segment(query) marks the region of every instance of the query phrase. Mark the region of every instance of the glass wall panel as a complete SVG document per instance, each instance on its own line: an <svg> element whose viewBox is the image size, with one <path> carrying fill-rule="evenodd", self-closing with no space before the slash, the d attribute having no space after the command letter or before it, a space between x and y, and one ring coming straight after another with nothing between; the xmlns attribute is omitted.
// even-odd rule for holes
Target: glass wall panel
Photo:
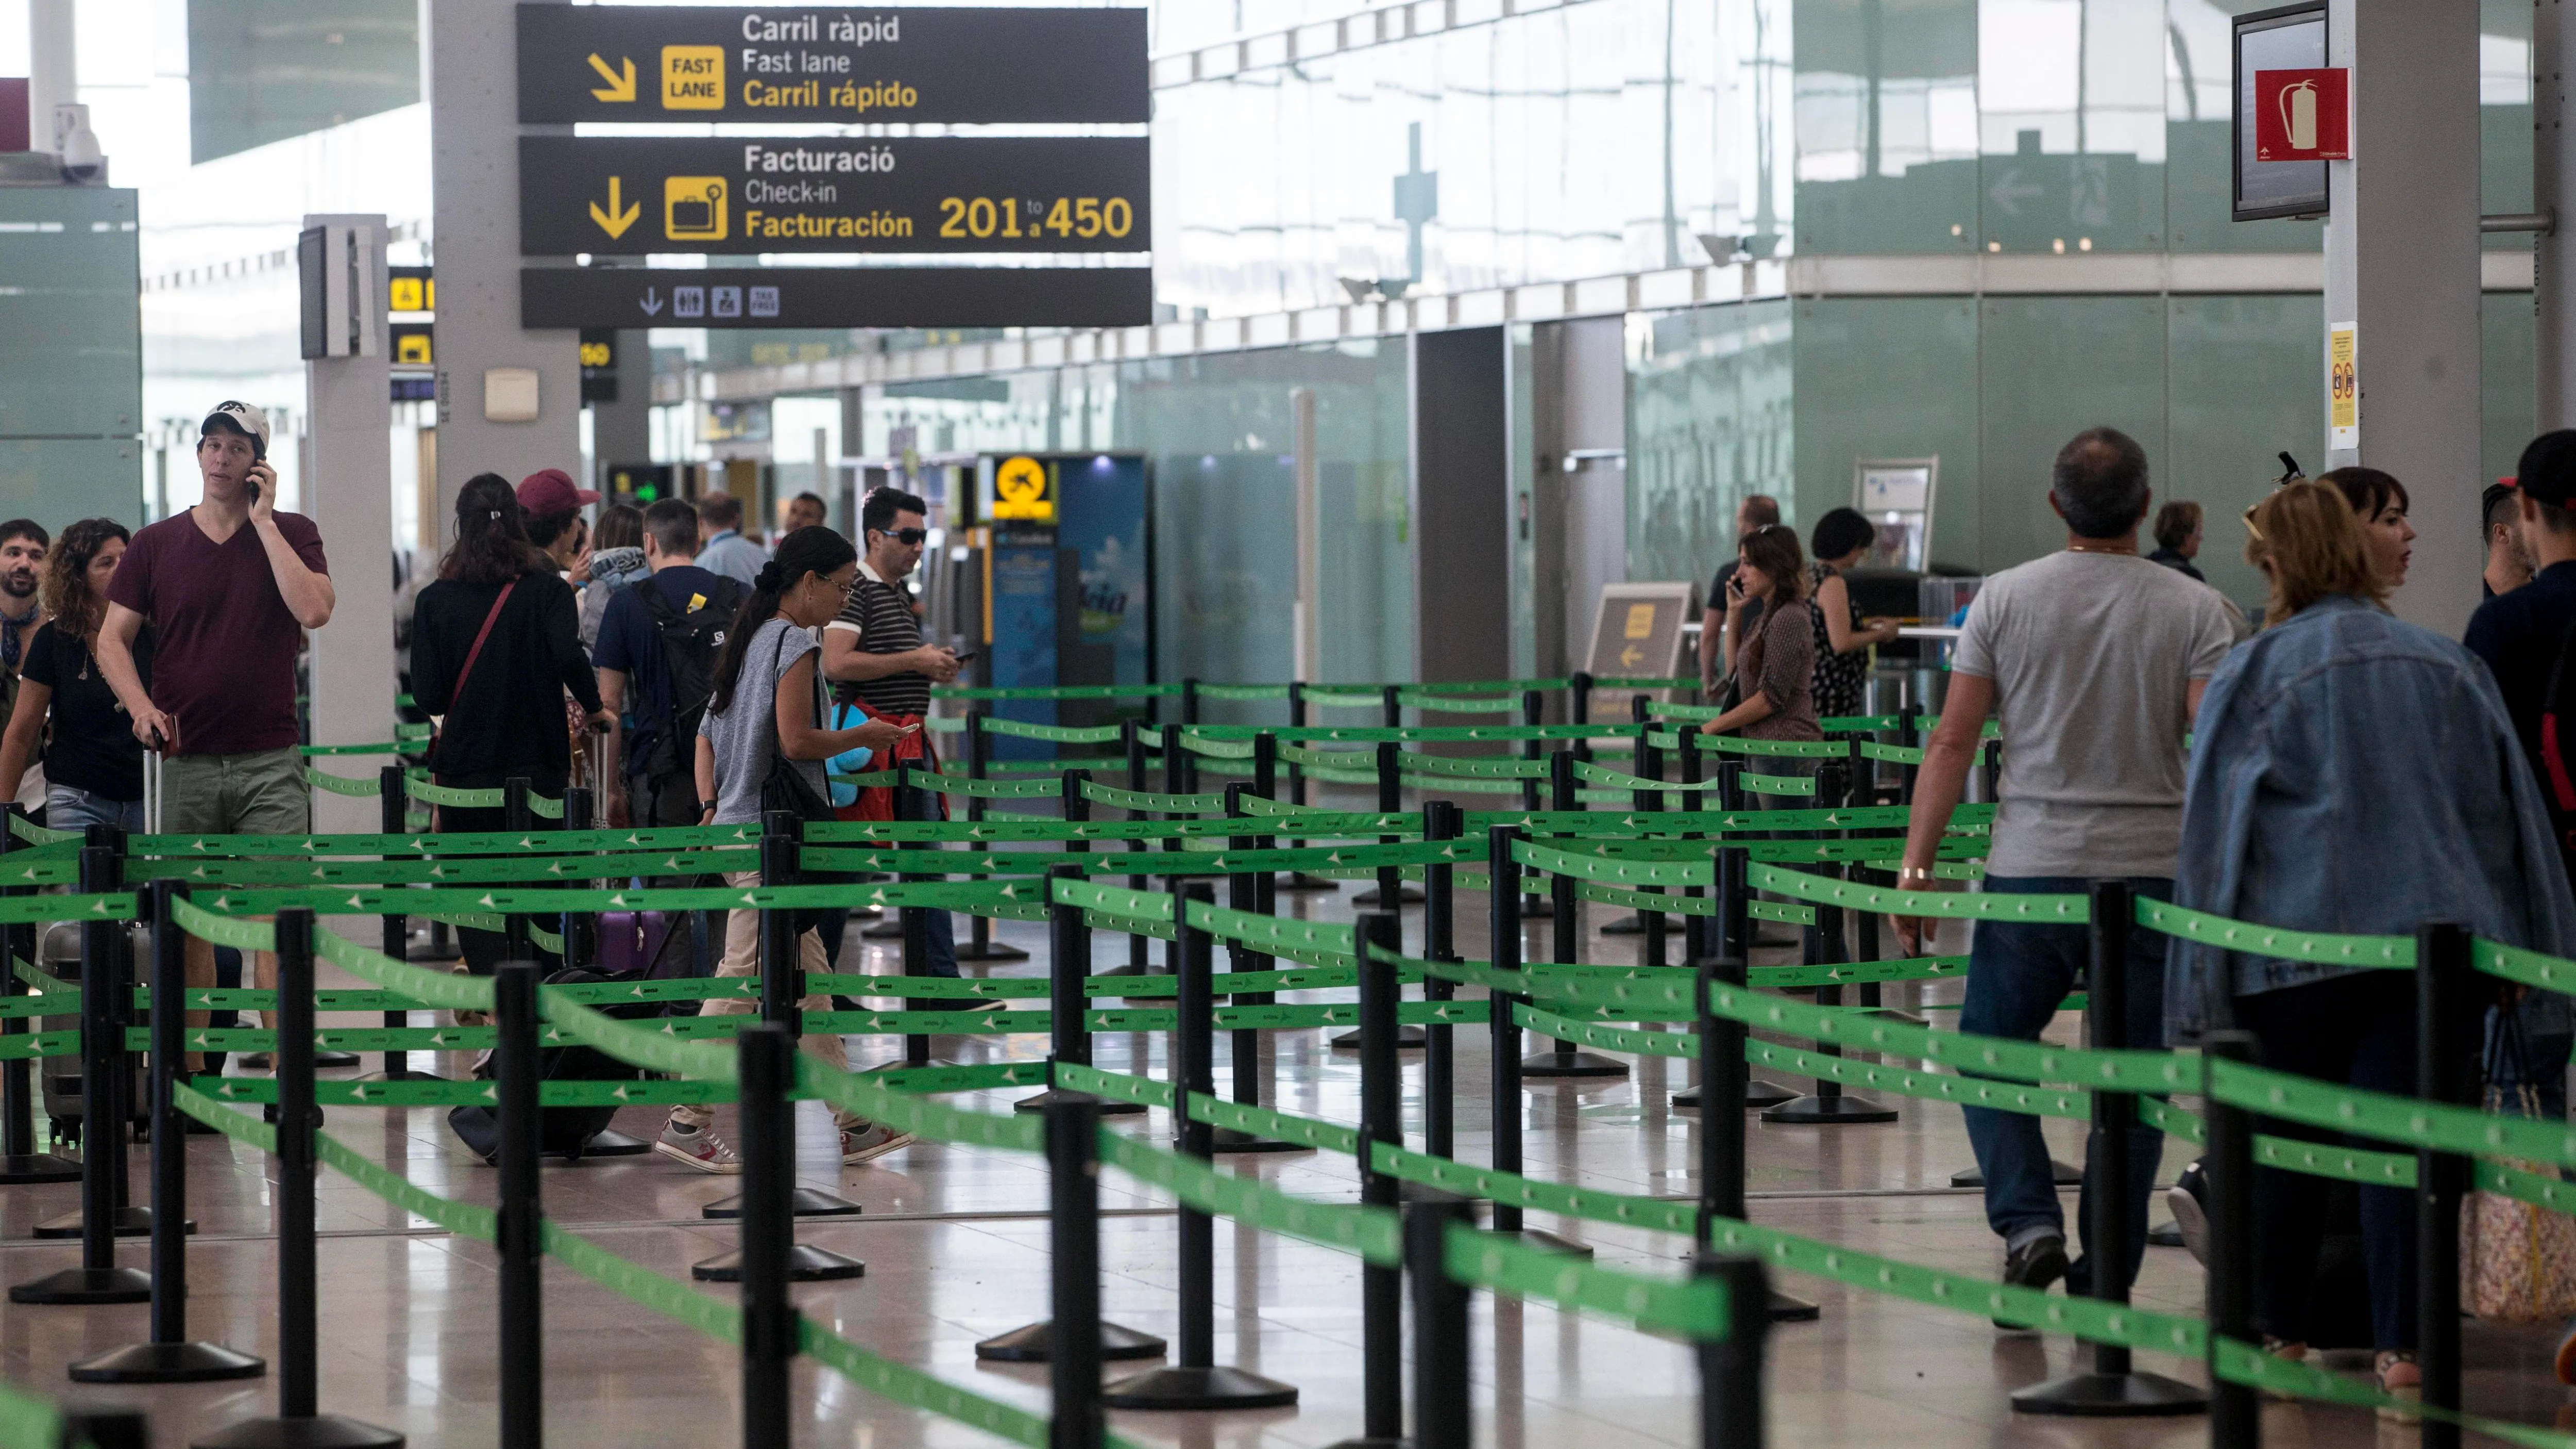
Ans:
<svg viewBox="0 0 2576 1449"><path fill-rule="evenodd" d="M2536 432L2535 321L2529 296L2517 293L2489 293L2482 296L2482 483L2516 474L2521 452Z"/></svg>
<svg viewBox="0 0 2576 1449"><path fill-rule="evenodd" d="M1746 494L1767 493L1794 507L1793 325L1788 302L1776 301L1631 316L1627 437L1628 577L1634 581L1705 580L1735 548L1733 512Z"/></svg>
<svg viewBox="0 0 2576 1449"><path fill-rule="evenodd" d="M2259 619L2264 588L2258 574L2242 561L2241 512L2268 492L2281 467L2275 455L2288 450L2313 472L2323 470L2322 307L2314 295L2175 297L2167 302L2170 397L2169 452L2149 458L2156 499L2190 499L2203 503L2205 544L2196 562L2213 584Z"/></svg>
<svg viewBox="0 0 2576 1449"><path fill-rule="evenodd" d="M1796 209L1798 250L1849 253L1931 253L1972 251L1980 245L1978 210L1978 0L1800 0L1796 7Z"/></svg>
<svg viewBox="0 0 2576 1449"><path fill-rule="evenodd" d="M1989 297L1981 303L1983 329L1980 353L1981 567L1989 573L2062 547L2066 532L2047 502L2049 472L2057 451L2078 431L2097 424L2115 427L2137 439L2152 461L2166 456L2164 299L2155 296Z"/></svg>
<svg viewBox="0 0 2576 1449"><path fill-rule="evenodd" d="M1856 464L1865 459L1938 458L1931 560L1973 571L1979 555L1978 321L1975 303L1969 298L1816 299L1797 304L1795 377L1797 486L1794 507L1803 540L1825 510L1854 503Z"/></svg>

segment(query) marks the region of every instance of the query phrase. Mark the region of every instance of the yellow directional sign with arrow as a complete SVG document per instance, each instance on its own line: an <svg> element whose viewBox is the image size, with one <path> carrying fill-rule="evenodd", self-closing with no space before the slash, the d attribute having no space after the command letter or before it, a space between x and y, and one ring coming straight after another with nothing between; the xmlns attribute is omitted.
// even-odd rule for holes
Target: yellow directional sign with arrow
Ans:
<svg viewBox="0 0 2576 1449"><path fill-rule="evenodd" d="M612 103L631 103L637 99L637 72L632 57L622 59L622 70L613 70L595 51L587 57L588 64L607 83L605 87L592 89L591 94L598 101Z"/></svg>
<svg viewBox="0 0 2576 1449"><path fill-rule="evenodd" d="M640 216L640 203L622 203L621 178L613 174L609 179L609 192L606 209L596 201L589 203L589 213L594 222L613 240L619 238Z"/></svg>

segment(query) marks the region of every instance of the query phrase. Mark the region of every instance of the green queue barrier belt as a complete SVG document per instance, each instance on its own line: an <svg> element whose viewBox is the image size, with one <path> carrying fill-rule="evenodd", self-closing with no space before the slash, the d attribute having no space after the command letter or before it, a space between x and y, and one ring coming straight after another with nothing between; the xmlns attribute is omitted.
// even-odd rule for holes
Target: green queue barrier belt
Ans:
<svg viewBox="0 0 2576 1449"><path fill-rule="evenodd" d="M51 1401L5 1384L0 1384L0 1445L10 1449L59 1449L63 1446L64 1424L60 1411ZM84 1439L75 1449L90 1449Z"/></svg>

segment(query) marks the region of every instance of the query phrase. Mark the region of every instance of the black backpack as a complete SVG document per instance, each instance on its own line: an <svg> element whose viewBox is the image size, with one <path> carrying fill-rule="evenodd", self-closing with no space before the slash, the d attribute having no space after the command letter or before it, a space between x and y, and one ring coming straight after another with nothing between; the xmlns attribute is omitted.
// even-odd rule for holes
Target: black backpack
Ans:
<svg viewBox="0 0 2576 1449"><path fill-rule="evenodd" d="M719 575L704 605L682 612L649 577L630 586L638 591L653 620L662 645L665 677L659 715L654 719L655 741L642 771L648 779L661 780L693 768L693 741L712 694L717 660L741 601L740 584Z"/></svg>
<svg viewBox="0 0 2576 1449"><path fill-rule="evenodd" d="M617 1110L614 1106L545 1108L539 1113L541 1155L577 1160L593 1139L608 1127ZM541 1079L548 1081L631 1081L643 1079L642 1070L586 1045L540 1047L538 1055ZM494 1107L458 1106L449 1113L449 1125L467 1147L486 1162L491 1162L499 1149L499 1120ZM600 1005L594 1008L615 1019L636 1020L660 1016L665 1003L653 1001ZM605 983L615 979L584 970L564 969L547 974L543 984ZM493 1068L488 1064L476 1073L478 1079L490 1079Z"/></svg>

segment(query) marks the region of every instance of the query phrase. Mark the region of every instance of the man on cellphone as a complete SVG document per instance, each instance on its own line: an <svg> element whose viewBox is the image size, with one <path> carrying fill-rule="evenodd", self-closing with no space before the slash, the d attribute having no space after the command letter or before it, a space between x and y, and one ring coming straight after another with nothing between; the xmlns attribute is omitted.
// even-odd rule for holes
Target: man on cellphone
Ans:
<svg viewBox="0 0 2576 1449"><path fill-rule="evenodd" d="M97 651L102 673L133 721L137 738L163 753L162 815L164 831L177 834L299 835L309 831L309 795L299 751L295 667L302 631L326 626L336 605L318 530L309 518L275 509L276 476L265 460L271 428L261 408L228 400L202 422L197 450L204 501L135 534L111 582ZM131 647L147 617L157 627L153 679L148 693L139 679ZM214 984L212 945L192 936L186 940L189 984ZM275 958L258 952L253 969L259 987L275 988Z"/></svg>
<svg viewBox="0 0 2576 1449"><path fill-rule="evenodd" d="M843 698L859 700L880 715L915 721L928 717L932 684L953 681L961 663L949 649L923 644L920 620L902 583L919 563L926 541L926 502L915 495L880 487L865 496L860 513L863 535L858 573L841 614L824 628L822 657L825 677L840 686ZM943 911L928 912L930 969L937 976L958 975L950 916ZM926 999L910 1002L915 1009L973 1006L972 1002Z"/></svg>

